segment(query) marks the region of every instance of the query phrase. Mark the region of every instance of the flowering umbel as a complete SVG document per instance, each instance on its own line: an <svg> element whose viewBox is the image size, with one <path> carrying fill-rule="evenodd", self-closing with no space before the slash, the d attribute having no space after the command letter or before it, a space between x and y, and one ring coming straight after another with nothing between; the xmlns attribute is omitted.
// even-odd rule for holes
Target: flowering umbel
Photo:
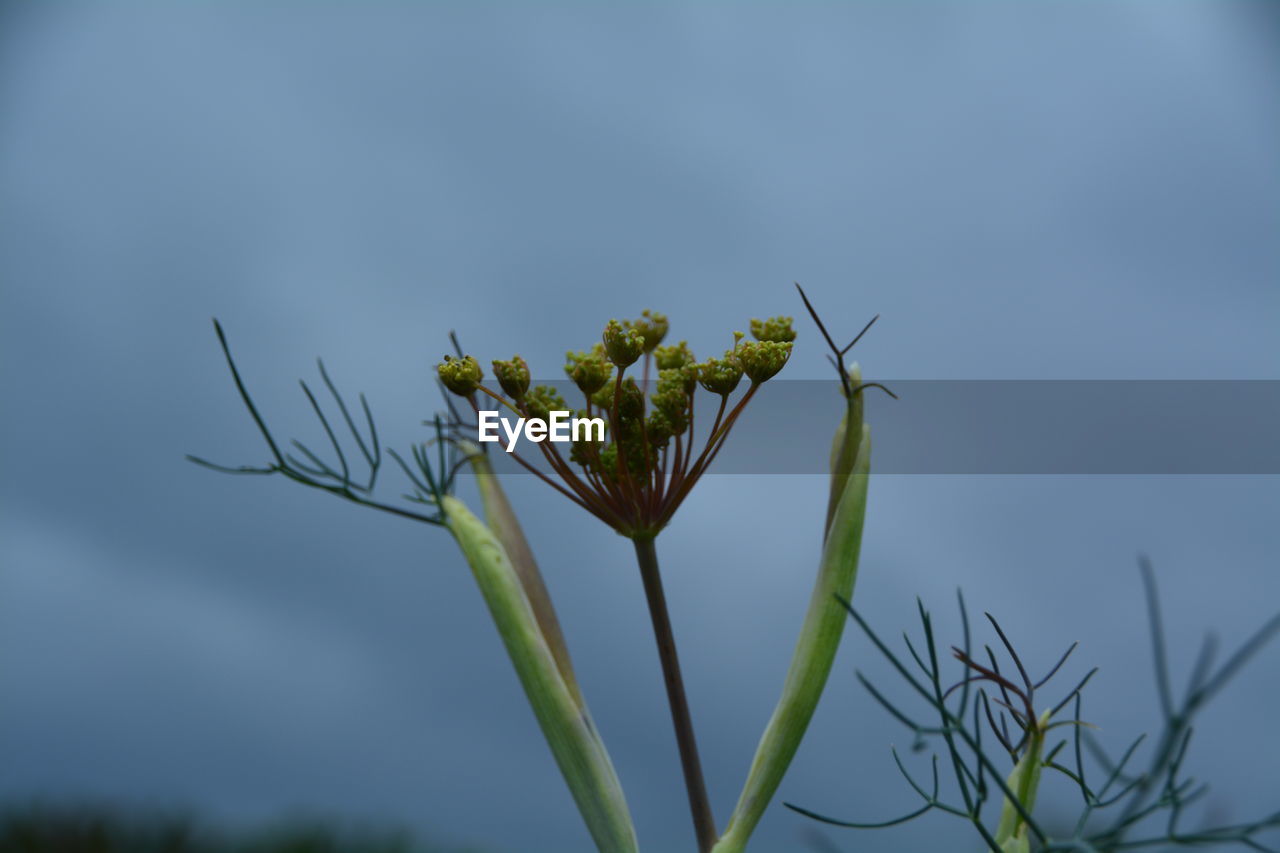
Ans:
<svg viewBox="0 0 1280 853"><path fill-rule="evenodd" d="M495 374L504 393L518 400L523 398L528 389L531 377L527 363L517 355L507 361L493 360L492 365Z"/></svg>
<svg viewBox="0 0 1280 853"><path fill-rule="evenodd" d="M663 346L670 325L667 316L647 310L637 320L609 320L599 341L587 350L567 352L564 371L583 397L578 415L602 418L608 426L603 440L577 440L566 456L551 442L536 443L552 475L512 452L517 461L623 535L634 538L655 536L667 523L701 475L707 471L742 412L762 384L777 374L788 361L795 337L790 316L750 321L754 341L746 341L742 332L734 333L734 346L721 357L698 362L686 341ZM479 364L471 357L447 358L436 367L443 385L451 392L467 399L478 414L480 393L522 417L546 420L551 411L569 411L569 405L551 386L529 388L529 366L519 357L492 363L501 393L483 385ZM697 432L694 401L699 387L719 398L711 425ZM746 377L749 386L731 406L730 400ZM635 364L640 379L627 372Z"/></svg>
<svg viewBox="0 0 1280 853"><path fill-rule="evenodd" d="M438 366L437 372L441 381L451 392L464 396L473 394L478 387L483 378L483 372L476 359L468 355L457 359L446 355L443 363Z"/></svg>

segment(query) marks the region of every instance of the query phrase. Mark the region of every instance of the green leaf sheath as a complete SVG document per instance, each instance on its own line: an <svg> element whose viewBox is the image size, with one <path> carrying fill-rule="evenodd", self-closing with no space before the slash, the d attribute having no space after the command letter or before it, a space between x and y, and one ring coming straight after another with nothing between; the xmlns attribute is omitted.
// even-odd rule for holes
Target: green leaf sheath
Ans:
<svg viewBox="0 0 1280 853"><path fill-rule="evenodd" d="M1045 734L1049 721L1048 710L1042 714L1029 736L1026 750L1007 778L1008 789L1016 795L1027 815L1033 812L1043 767L1043 753ZM1026 823L1022 818L1022 813L1006 798L1002 807L1001 817L995 837L996 842L1000 844L1004 853L1024 853L1030 849Z"/></svg>
<svg viewBox="0 0 1280 853"><path fill-rule="evenodd" d="M566 684L580 707L584 704L572 665L568 649L553 604L534 556L512 507L487 457L477 451L468 458L474 472L484 509L486 522L504 549L520 581L538 624Z"/></svg>
<svg viewBox="0 0 1280 853"><path fill-rule="evenodd" d="M831 480L827 514L824 529L824 539L828 535L840 498L844 491L847 480L858 458L862 439L863 409L863 397L861 392L855 392L847 400L847 410L833 439L830 461ZM847 370L851 386L855 388L862 383L861 368L855 363ZM848 428L849 423L856 425L852 433Z"/></svg>
<svg viewBox="0 0 1280 853"><path fill-rule="evenodd" d="M724 834L714 848L713 853L736 853L745 849L748 840L777 789L800 744L827 681L845 624L847 613L837 598L850 599L856 577L869 480L870 428L859 424L861 437L855 453L850 454L852 464L842 479L845 487L832 513L818 576L779 702L758 746L744 789Z"/></svg>
<svg viewBox="0 0 1280 853"><path fill-rule="evenodd" d="M514 566L493 532L462 503L449 495L440 498L446 525L462 549L549 746L600 853L628 853L638 849L633 826L616 773L585 706L579 704L548 645Z"/></svg>

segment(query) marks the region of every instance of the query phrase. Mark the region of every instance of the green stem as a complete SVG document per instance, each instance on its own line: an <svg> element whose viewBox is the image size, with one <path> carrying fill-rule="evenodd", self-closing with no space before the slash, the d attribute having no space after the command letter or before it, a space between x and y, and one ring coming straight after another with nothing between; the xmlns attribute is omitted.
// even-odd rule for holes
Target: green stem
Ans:
<svg viewBox="0 0 1280 853"><path fill-rule="evenodd" d="M633 540L657 644L691 812L700 853L708 853L716 842L715 824L708 798L664 592L653 537L638 537Z"/></svg>

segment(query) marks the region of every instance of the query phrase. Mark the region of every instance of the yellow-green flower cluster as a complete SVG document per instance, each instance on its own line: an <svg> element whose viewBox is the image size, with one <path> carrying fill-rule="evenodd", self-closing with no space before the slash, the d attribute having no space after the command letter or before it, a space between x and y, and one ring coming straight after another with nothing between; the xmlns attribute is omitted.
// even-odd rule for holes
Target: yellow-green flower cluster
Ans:
<svg viewBox="0 0 1280 853"><path fill-rule="evenodd" d="M786 364L793 346L792 342L761 341L741 342L736 350L737 360L746 376L755 384L764 382L776 375Z"/></svg>
<svg viewBox="0 0 1280 853"><path fill-rule="evenodd" d="M538 385L524 399L525 410L529 417L545 420L549 420L551 411L565 411L569 409L568 404L555 388L550 386Z"/></svg>
<svg viewBox="0 0 1280 853"><path fill-rule="evenodd" d="M767 320L751 319L750 324L751 334L759 341L786 343L793 342L797 336L792 326L794 318L789 316L778 316Z"/></svg>
<svg viewBox="0 0 1280 853"><path fill-rule="evenodd" d="M641 318L631 322L631 326L639 332L643 340L643 352L652 353L665 337L669 329L669 323L666 315L646 309L642 313Z"/></svg>
<svg viewBox="0 0 1280 853"><path fill-rule="evenodd" d="M496 377L503 391L517 401L523 398L528 389L531 377L527 363L518 354L508 361L492 360L492 366Z"/></svg>
<svg viewBox="0 0 1280 853"><path fill-rule="evenodd" d="M720 357L698 361L687 341L664 345L670 327L667 315L645 309L637 319L608 321L598 342L586 349L566 352L565 372L587 403L577 413L580 420L605 420L604 438L574 436L567 455L544 441L537 444L564 487L585 507L626 535L654 532L664 526L693 483L705 471L742 410L760 384L774 377L787 363L795 337L790 317L750 320L753 341L745 341L743 333L734 332L734 345ZM551 385L530 386L531 370L519 355L491 362L502 396L482 384L483 374L474 357L446 358L437 368L442 382L451 392L467 397L483 392L526 419L550 420L551 413L571 411L563 397ZM701 437L694 433L695 397L698 386L721 398L719 413ZM751 387L731 408L727 404L746 376ZM641 385L654 379L657 385L652 390Z"/></svg>
<svg viewBox="0 0 1280 853"><path fill-rule="evenodd" d="M604 349L609 360L620 368L624 368L636 362L644 352L645 339L642 333L632 325L625 325L614 318L608 322L602 336Z"/></svg>
<svg viewBox="0 0 1280 853"><path fill-rule="evenodd" d="M483 378L483 372L477 360L469 355L460 358L456 358L446 355L443 362L437 368L438 376L447 389L460 396L466 397L474 394Z"/></svg>
<svg viewBox="0 0 1280 853"><path fill-rule="evenodd" d="M584 395L590 397L605 387L612 377L613 366L607 358L603 344L598 343L590 351L566 352L567 361L564 369L566 373Z"/></svg>
<svg viewBox="0 0 1280 853"><path fill-rule="evenodd" d="M654 349L654 361L659 370L678 369L694 363L695 358L686 341L680 341L679 344L659 346Z"/></svg>

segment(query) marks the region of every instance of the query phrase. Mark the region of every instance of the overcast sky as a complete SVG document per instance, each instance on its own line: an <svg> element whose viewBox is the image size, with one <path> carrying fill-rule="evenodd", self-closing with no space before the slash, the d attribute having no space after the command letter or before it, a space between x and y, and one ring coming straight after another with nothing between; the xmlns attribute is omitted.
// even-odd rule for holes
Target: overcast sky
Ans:
<svg viewBox="0 0 1280 853"><path fill-rule="evenodd" d="M0 799L190 807L217 819L257 822L301 811L398 826L495 851L585 851L591 848L458 551L443 531L360 510L280 480L222 477L183 462L187 451L238 465L268 458L227 377L208 318L222 318L250 386L280 433L317 437L296 383L322 354L341 385L366 391L387 437L404 446L439 404L428 373L455 328L484 360L521 352L542 375L555 376L564 350L590 345L607 319L659 308L699 353L712 353L752 316L802 312L789 283L802 281L843 336L882 314L857 355L870 375L903 379L1280 379L1275 335L1280 314L1280 7L1264 2L662 5L611 7L488 4L10 4L0 11L0 283L4 411L0 423ZM895 637L922 595L954 639L953 590L998 616L1040 669L1077 638L1080 656L1064 680L1100 663L1087 708L1115 744L1154 725L1156 708L1134 556L1150 552L1160 573L1180 673L1209 627L1234 644L1277 609L1278 477L883 476L873 480L857 601L875 626ZM658 542L715 811L726 820L783 677L816 562L827 485L820 476L708 477ZM586 694L618 768L646 851L690 850L691 835L653 643L629 544L527 477L509 485L557 602ZM890 680L866 642L849 633L818 716L778 798L855 820L882 819L915 807L887 752L910 738L854 685L855 665ZM1228 820L1275 809L1280 649L1270 649L1204 719L1191 771L1218 784L1211 806ZM940 819L868 836L831 831L841 850L922 850L962 829ZM753 850L795 851L812 825L775 804ZM826 376L816 332L803 321L790 378Z"/></svg>

